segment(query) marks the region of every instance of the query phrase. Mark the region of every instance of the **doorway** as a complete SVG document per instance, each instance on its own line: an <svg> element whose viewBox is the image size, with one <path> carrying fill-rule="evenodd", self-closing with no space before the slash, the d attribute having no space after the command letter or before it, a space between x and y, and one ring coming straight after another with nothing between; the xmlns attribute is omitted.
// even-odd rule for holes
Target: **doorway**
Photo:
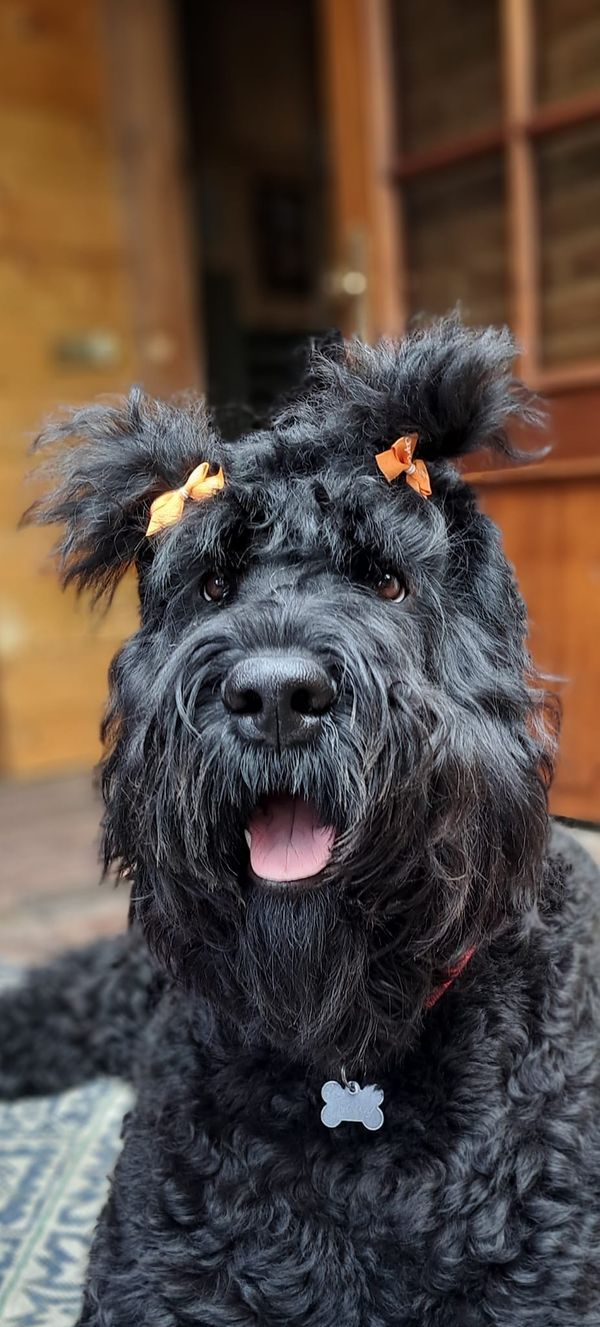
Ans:
<svg viewBox="0 0 600 1327"><path fill-rule="evenodd" d="M242 406L251 420L262 417L300 375L308 339L322 335L328 324L324 276L326 260L325 160L318 74L318 41L315 9L310 0L227 0L199 6L194 0L178 0L177 31L182 76L188 182L199 307L202 311L206 392L222 431L235 433Z"/></svg>

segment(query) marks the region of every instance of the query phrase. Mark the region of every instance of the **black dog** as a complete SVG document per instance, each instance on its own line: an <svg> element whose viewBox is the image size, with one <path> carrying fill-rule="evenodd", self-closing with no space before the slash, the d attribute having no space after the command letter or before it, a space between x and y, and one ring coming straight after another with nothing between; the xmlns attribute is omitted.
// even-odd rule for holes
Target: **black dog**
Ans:
<svg viewBox="0 0 600 1327"><path fill-rule="evenodd" d="M65 526L60 551L65 579L108 595L132 563L139 575L141 626L113 661L103 772L106 859L132 878L130 937L68 957L4 1002L5 1092L42 1091L108 1069L133 1074L139 1094L93 1248L80 1323L119 1327L597 1327L600 1323L600 1056L598 881L586 857L561 830L549 838L546 798L553 754L544 700L527 658L525 612L496 532L451 461L483 445L511 451L505 429L536 411L511 374L513 347L507 333L472 333L451 320L398 344L350 345L313 358L304 391L264 429L228 445L213 433L200 405L161 405L133 392L124 404L77 410L43 439L81 442L62 449L59 485L34 515Z"/></svg>

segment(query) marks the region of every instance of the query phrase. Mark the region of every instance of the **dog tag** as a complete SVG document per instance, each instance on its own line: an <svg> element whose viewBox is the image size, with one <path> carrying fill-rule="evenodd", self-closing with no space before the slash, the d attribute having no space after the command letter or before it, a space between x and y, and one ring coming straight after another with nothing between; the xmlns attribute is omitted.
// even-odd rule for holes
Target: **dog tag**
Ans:
<svg viewBox="0 0 600 1327"><path fill-rule="evenodd" d="M363 1088L355 1081L351 1080L343 1084L333 1081L326 1082L322 1087L321 1094L325 1104L321 1112L321 1120L326 1127L335 1128L342 1122L360 1122L367 1130L374 1131L380 1129L384 1122L384 1116L380 1106L384 1098L383 1090L374 1085L368 1085Z"/></svg>

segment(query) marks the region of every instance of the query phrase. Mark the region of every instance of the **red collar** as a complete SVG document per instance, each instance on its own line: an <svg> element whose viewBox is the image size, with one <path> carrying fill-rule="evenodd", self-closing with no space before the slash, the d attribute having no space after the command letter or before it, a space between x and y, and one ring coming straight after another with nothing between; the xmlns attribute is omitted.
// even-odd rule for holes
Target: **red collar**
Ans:
<svg viewBox="0 0 600 1327"><path fill-rule="evenodd" d="M464 970L476 952L476 947L474 946L466 950L454 967L448 970L448 975L446 979L435 988L425 1002L425 1009L431 1009Z"/></svg>

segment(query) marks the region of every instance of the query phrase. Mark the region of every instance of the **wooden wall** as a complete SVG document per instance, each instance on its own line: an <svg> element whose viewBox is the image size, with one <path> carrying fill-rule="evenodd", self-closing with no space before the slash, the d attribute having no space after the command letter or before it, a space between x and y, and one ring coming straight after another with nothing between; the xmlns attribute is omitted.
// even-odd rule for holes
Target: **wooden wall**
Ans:
<svg viewBox="0 0 600 1327"><path fill-rule="evenodd" d="M91 763L98 755L97 729L105 694L107 663L134 619L134 588L127 585L106 619L96 619L91 630L86 609L60 594L46 561L50 542L47 531L17 531L19 517L30 496L24 487L27 442L43 417L61 405L124 389L142 374L148 386L153 353L162 390L190 383L191 342L188 337L181 356L172 326L167 337L161 319L168 299L179 312L179 326L191 315L176 297L181 242L166 210L178 198L169 132L173 117L171 89L164 85L169 56L163 0L124 3L117 14L102 0L1 0L0 19L0 773L28 774ZM162 234L148 234L140 222L141 204L162 196ZM139 72L135 59L155 60L154 77ZM127 41L127 78L114 78ZM145 262L144 283L133 260L134 245ZM144 131L152 142L153 118L160 124L150 159ZM135 186L135 198L123 188L124 176Z"/></svg>
<svg viewBox="0 0 600 1327"><path fill-rule="evenodd" d="M109 136L98 7L90 0L11 0L0 7L0 224L3 238L0 270L0 564L3 573L0 606L0 684L2 765L5 772L20 773L88 761L97 755L97 728L104 694L106 665L130 619L125 602L90 634L87 616L59 593L48 570L42 571L50 543L45 531L18 532L16 525L28 497L23 484L27 440L43 416L62 402L72 402L127 385L134 374L130 297L114 159ZM93 334L106 336L105 363L74 362L75 340Z"/></svg>
<svg viewBox="0 0 600 1327"><path fill-rule="evenodd" d="M548 677L548 689L560 698L563 714L558 771L552 795L552 809L558 814L597 822L600 816L600 746L598 742L598 655L600 620L600 542L598 538L598 517L600 509L600 464L590 467L585 479L577 469L559 461L537 475L535 470L509 471L504 481L500 475L480 488L481 507L499 524L507 554L517 570L520 587L528 607L530 622L530 649L537 668Z"/></svg>

